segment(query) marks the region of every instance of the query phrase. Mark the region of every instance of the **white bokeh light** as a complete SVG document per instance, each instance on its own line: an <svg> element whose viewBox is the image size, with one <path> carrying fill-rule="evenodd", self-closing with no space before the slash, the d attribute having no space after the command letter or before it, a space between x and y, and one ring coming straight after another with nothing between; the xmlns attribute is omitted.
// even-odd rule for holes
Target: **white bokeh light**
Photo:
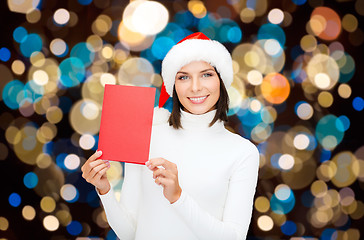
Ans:
<svg viewBox="0 0 364 240"><path fill-rule="evenodd" d="M161 3L153 1L136 0L130 3L125 9L123 15L123 21L125 25L131 30L145 35L153 35L158 33L164 29L168 22L169 16L168 10Z"/></svg>
<svg viewBox="0 0 364 240"><path fill-rule="evenodd" d="M65 167L71 170L73 170L79 167L80 165L80 159L77 155L73 154L68 154L70 155L67 155L64 161L64 163Z"/></svg>
<svg viewBox="0 0 364 240"><path fill-rule="evenodd" d="M306 149L309 145L310 141L309 137L305 134L297 134L294 138L293 143L296 149L301 150L302 150Z"/></svg>

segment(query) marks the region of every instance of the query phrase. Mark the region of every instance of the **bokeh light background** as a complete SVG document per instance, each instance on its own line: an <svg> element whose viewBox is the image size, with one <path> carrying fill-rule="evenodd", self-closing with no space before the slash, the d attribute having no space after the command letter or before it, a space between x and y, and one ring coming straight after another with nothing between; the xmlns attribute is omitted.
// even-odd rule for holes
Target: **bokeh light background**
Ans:
<svg viewBox="0 0 364 240"><path fill-rule="evenodd" d="M0 239L117 239L108 225L94 188L82 179L80 167L97 148L103 92L105 83L156 87L158 96L161 83L160 68L163 57L174 44L192 32L201 31L211 38L222 42L233 55L234 81L228 91L231 98L228 129L252 140L261 152L259 179L248 239L348 239L353 240L364 239L364 207L363 198L364 164L363 117L364 99L363 72L364 36L363 30L364 0L272 0L166 1L77 0L55 1L27 0L5 0L1 2L0 87L0 166L1 172ZM114 188L120 188L123 181L123 164L113 162L108 174ZM171 99L165 107L171 109Z"/></svg>

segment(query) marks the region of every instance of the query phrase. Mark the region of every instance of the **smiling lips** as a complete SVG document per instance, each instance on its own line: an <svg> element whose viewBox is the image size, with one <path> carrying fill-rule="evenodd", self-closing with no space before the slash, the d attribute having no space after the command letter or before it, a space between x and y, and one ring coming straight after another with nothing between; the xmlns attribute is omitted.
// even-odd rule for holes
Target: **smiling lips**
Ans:
<svg viewBox="0 0 364 240"><path fill-rule="evenodd" d="M194 104L200 104L202 103L207 99L208 95L207 96L199 97L188 97L189 100Z"/></svg>

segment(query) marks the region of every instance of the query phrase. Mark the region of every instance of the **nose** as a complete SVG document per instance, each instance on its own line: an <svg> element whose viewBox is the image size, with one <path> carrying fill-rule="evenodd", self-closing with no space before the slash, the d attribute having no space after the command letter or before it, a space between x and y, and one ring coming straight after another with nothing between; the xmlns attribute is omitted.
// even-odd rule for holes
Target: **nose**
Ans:
<svg viewBox="0 0 364 240"><path fill-rule="evenodd" d="M193 77L192 82L191 90L194 92L197 92L201 90L202 86L199 78L197 77Z"/></svg>

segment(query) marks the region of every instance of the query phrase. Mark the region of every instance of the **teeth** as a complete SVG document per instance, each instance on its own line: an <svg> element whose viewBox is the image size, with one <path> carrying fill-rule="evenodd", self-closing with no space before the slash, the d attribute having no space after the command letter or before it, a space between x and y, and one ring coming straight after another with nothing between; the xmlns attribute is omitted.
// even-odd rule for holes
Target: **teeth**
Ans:
<svg viewBox="0 0 364 240"><path fill-rule="evenodd" d="M200 101L206 98L207 96L204 97L192 98L193 97L189 98L193 101Z"/></svg>

